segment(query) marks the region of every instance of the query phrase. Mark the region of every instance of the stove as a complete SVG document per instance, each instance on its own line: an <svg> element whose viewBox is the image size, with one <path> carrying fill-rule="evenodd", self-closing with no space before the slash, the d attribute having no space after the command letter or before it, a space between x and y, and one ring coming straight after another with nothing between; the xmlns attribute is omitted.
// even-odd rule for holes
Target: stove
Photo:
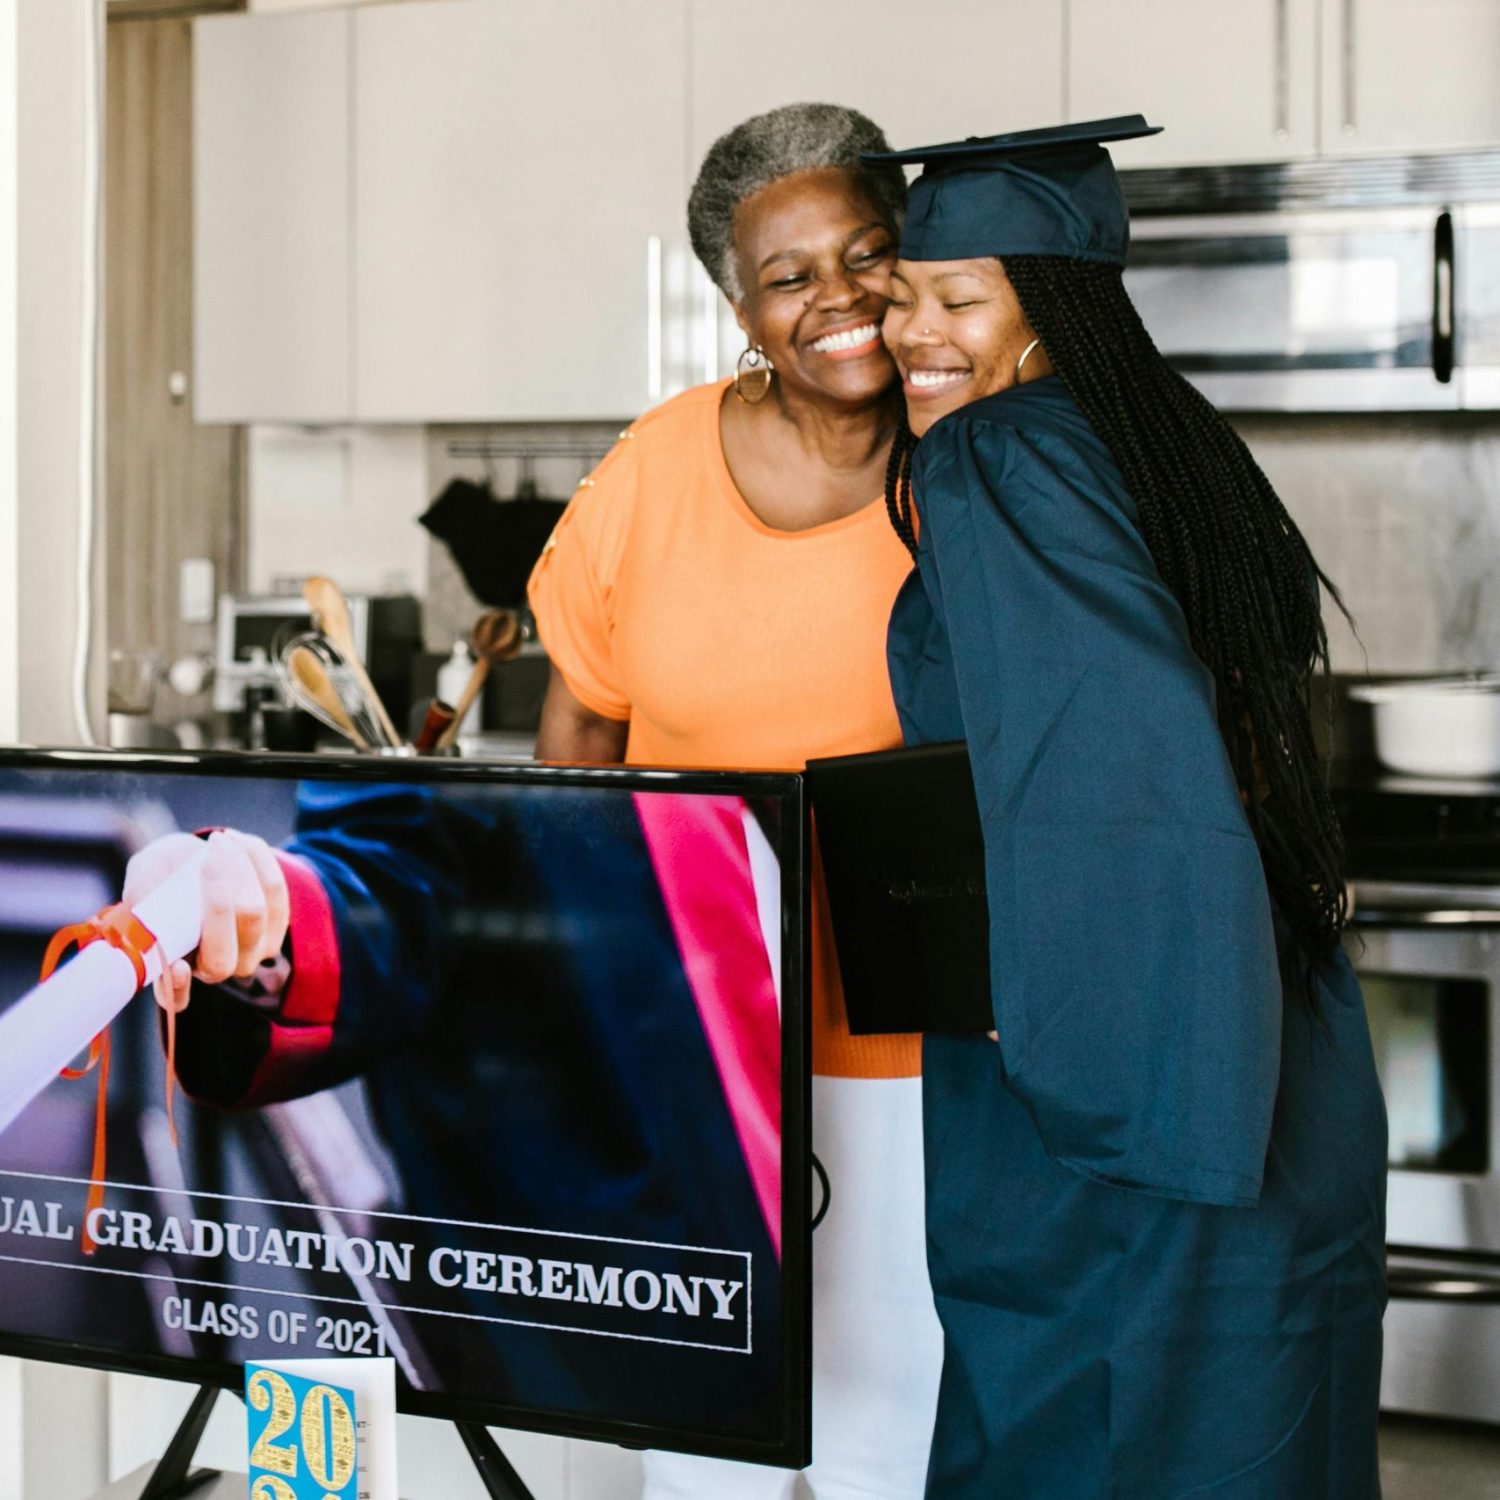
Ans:
<svg viewBox="0 0 1500 1500"><path fill-rule="evenodd" d="M1381 1404L1388 1409L1500 1423L1500 1010L1500 782L1415 779L1344 767L1335 778L1335 799L1347 842L1352 912L1346 946L1359 972L1390 1121L1387 1239L1391 1301L1387 1317Z"/></svg>
<svg viewBox="0 0 1500 1500"><path fill-rule="evenodd" d="M1468 781L1408 778L1371 771L1363 774L1345 769L1334 778L1334 798L1348 847L1348 866L1351 876L1406 881L1500 881L1500 779Z"/></svg>

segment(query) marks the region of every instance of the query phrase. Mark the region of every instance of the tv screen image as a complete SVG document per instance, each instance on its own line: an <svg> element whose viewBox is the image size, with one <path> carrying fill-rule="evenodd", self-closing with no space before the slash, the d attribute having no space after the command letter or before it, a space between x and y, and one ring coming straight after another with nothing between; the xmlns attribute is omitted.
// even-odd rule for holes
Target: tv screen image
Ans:
<svg viewBox="0 0 1500 1500"><path fill-rule="evenodd" d="M774 775L493 767L308 757L134 757L17 751L0 757L0 1043L50 991L37 978L52 933L120 900L125 882L222 829L257 835L268 843L289 895L287 940L250 975L194 985L172 1040L179 1088L169 1121L165 1017L147 988L112 1023L103 1188L91 1187L96 1084L50 1075L23 1107L1 1100L0 1213L0 1350L235 1385L243 1361L322 1354L391 1354L405 1410L794 1465L808 1459L807 1174L803 952L805 830L799 777Z"/></svg>

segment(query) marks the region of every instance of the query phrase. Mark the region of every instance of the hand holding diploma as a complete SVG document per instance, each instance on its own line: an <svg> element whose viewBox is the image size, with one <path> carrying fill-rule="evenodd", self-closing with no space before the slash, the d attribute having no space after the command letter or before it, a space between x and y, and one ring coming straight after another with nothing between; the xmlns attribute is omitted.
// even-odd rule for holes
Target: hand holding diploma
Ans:
<svg viewBox="0 0 1500 1500"><path fill-rule="evenodd" d="M175 833L153 842L129 861L121 905L153 939L140 954L145 980L153 985L162 1008L179 1012L187 1002L193 975L210 984L250 974L262 959L279 953L288 923L288 894L282 871L263 839L229 830L205 838ZM92 942L0 1014L0 1132L70 1063L83 1052L142 988L135 957L106 942Z"/></svg>
<svg viewBox="0 0 1500 1500"><path fill-rule="evenodd" d="M126 869L123 902L133 910L187 865L196 864L199 872L199 937L195 951L172 960L153 982L157 1003L170 1012L181 1012L189 1002L192 979L211 984L250 977L262 962L280 955L290 916L287 883L274 854L263 839L234 829L212 832L206 840L190 834L170 834L155 841L133 857Z"/></svg>

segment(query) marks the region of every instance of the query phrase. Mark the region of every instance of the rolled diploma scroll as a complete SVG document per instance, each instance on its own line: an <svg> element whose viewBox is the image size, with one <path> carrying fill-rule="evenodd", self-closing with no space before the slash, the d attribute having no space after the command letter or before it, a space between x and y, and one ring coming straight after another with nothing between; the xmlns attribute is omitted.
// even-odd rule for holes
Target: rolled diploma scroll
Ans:
<svg viewBox="0 0 1500 1500"><path fill-rule="evenodd" d="M128 956L101 940L89 944L0 1015L0 1133L6 1129L28 1104L59 1075L139 992L135 966ZM162 973L166 964L189 955L200 943L202 914L200 870L207 845L135 906L134 915L158 940L145 956L148 984Z"/></svg>

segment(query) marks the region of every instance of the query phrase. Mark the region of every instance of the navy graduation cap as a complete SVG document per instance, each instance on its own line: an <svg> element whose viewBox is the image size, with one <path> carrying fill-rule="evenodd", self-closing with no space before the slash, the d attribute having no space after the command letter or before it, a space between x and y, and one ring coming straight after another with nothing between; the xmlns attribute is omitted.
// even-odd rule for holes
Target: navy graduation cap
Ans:
<svg viewBox="0 0 1500 1500"><path fill-rule="evenodd" d="M1119 182L1105 144L1160 133L1138 114L863 156L868 163L920 164L924 171L911 186L899 254L909 260L950 260L1009 255L1057 256L1124 266L1129 239L1128 215Z"/></svg>

